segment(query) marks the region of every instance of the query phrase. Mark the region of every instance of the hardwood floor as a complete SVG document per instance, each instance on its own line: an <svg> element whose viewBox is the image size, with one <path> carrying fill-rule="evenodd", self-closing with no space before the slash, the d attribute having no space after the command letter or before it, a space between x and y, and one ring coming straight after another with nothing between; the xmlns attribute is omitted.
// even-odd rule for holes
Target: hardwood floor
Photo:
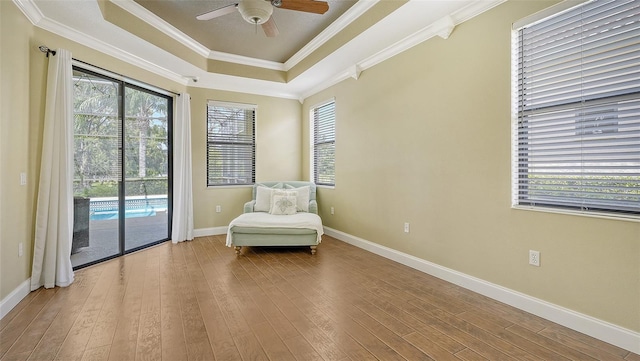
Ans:
<svg viewBox="0 0 640 361"><path fill-rule="evenodd" d="M0 359L6 360L404 360L640 360L640 356L534 316L326 236L314 256L305 248L273 249L244 249L241 257L236 257L233 249L224 246L224 236L211 236L176 245L168 243L78 271L74 284L67 288L41 289L31 293L0 322Z"/></svg>

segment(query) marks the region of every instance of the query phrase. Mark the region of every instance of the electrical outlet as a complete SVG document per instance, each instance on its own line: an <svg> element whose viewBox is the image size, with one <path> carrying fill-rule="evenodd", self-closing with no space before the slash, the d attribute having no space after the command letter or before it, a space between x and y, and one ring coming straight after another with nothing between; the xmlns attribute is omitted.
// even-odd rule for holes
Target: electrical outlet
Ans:
<svg viewBox="0 0 640 361"><path fill-rule="evenodd" d="M332 207L334 206L330 207L330 214L333 215L334 215L334 207Z"/></svg>
<svg viewBox="0 0 640 361"><path fill-rule="evenodd" d="M18 256L21 257L23 256L23 243L21 242L19 243Z"/></svg>
<svg viewBox="0 0 640 361"><path fill-rule="evenodd" d="M529 264L535 266L539 267L540 265L540 253L539 251L529 250Z"/></svg>
<svg viewBox="0 0 640 361"><path fill-rule="evenodd" d="M404 231L405 233L409 233L410 231L410 224L407 222L405 222L404 225Z"/></svg>
<svg viewBox="0 0 640 361"><path fill-rule="evenodd" d="M220 213L221 211L221 207L222 206L218 205L216 207L216 213Z"/></svg>

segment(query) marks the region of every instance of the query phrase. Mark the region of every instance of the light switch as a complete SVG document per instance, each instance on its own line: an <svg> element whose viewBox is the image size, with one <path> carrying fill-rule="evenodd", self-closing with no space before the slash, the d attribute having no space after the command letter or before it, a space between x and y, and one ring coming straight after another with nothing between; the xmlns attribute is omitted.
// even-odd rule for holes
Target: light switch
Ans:
<svg viewBox="0 0 640 361"><path fill-rule="evenodd" d="M20 175L20 185L26 185L27 183L27 176L25 172L21 172Z"/></svg>

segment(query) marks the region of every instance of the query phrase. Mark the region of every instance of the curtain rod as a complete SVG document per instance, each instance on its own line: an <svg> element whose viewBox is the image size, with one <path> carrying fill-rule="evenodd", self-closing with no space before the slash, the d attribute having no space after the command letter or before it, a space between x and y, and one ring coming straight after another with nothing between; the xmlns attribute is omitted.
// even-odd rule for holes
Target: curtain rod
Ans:
<svg viewBox="0 0 640 361"><path fill-rule="evenodd" d="M109 75L118 77L134 85L144 85L144 87L152 88L156 90L160 90L164 92L180 96L180 94L169 90L162 89L156 86L140 81L135 80L123 75L98 66L93 65L83 61L73 58L71 59L75 62L80 63L89 67L97 69L107 73ZM46 45L42 45L38 47L41 52L46 53L47 58L50 54L56 56L56 50L50 50Z"/></svg>
<svg viewBox="0 0 640 361"><path fill-rule="evenodd" d="M54 56L56 55L56 51L52 50L50 50L47 46L41 45L40 47L39 45L39 50L44 53L46 53L46 57L49 57L49 53L50 54Z"/></svg>

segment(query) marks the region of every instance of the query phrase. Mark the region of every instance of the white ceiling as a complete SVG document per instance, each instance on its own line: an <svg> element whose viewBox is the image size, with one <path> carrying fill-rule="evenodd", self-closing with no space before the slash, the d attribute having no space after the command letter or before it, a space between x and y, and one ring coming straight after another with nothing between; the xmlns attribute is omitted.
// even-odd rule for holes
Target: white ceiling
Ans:
<svg viewBox="0 0 640 361"><path fill-rule="evenodd" d="M350 77L357 78L362 71L392 56L434 36L448 37L455 26L507 0L411 0L328 55L316 62L288 83L256 79L249 76L233 76L206 71L142 39L105 20L98 6L97 0L13 0L34 25L143 68L167 78L187 85L296 99L301 100L325 88ZM225 52L207 47L132 0L108 0L123 8L207 58L227 61L259 67L288 71L360 16L368 16L366 12L380 0L359 0L318 35L285 61L273 61L235 54L243 51L230 48ZM225 31L224 36L238 36L238 43L246 35ZM276 18L281 34L286 31L280 21ZM279 9L295 17L297 12ZM240 18L238 24L252 27ZM54 48L56 44L41 44ZM199 81L195 84L192 77L197 77Z"/></svg>

